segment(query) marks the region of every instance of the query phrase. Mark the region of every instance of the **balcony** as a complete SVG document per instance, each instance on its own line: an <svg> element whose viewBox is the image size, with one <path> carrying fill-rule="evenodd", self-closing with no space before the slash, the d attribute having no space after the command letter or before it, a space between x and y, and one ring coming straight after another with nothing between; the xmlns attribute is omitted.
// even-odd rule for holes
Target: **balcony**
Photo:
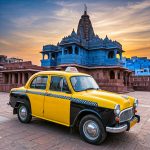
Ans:
<svg viewBox="0 0 150 150"><path fill-rule="evenodd" d="M51 59L44 59L46 60L41 60L41 66L45 67L56 66L56 61Z"/></svg>

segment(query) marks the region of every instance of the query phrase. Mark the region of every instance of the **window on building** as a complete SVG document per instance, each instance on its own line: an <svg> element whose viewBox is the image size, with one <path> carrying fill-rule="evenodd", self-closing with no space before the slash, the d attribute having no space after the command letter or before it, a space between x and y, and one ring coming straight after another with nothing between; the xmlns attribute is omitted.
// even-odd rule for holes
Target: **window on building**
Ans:
<svg viewBox="0 0 150 150"><path fill-rule="evenodd" d="M108 54L108 58L111 58L109 59L114 58L114 51L110 51Z"/></svg>
<svg viewBox="0 0 150 150"><path fill-rule="evenodd" d="M66 80L64 77L54 76L51 77L50 90L54 91L69 92L69 88Z"/></svg>
<svg viewBox="0 0 150 150"><path fill-rule="evenodd" d="M44 89L42 90L46 89L46 86L48 77L46 76L39 76L34 79L33 80L30 85L30 88L39 89Z"/></svg>
<svg viewBox="0 0 150 150"><path fill-rule="evenodd" d="M115 79L115 74L113 70L111 71L110 72L110 79Z"/></svg>
<svg viewBox="0 0 150 150"><path fill-rule="evenodd" d="M55 60L56 56L55 53L52 53L51 55L51 59L54 60Z"/></svg>
<svg viewBox="0 0 150 150"><path fill-rule="evenodd" d="M44 54L44 60L48 59L48 54Z"/></svg>
<svg viewBox="0 0 150 150"><path fill-rule="evenodd" d="M70 45L68 48L68 54L72 54L72 47Z"/></svg>
<svg viewBox="0 0 150 150"><path fill-rule="evenodd" d="M79 55L77 54L79 54L79 50L78 47L75 47L75 54Z"/></svg>

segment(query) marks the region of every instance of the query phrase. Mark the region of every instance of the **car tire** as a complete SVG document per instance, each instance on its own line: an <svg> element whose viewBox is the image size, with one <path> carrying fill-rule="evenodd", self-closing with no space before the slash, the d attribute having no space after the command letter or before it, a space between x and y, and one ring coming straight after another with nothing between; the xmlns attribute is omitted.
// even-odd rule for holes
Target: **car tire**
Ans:
<svg viewBox="0 0 150 150"><path fill-rule="evenodd" d="M31 113L28 107L24 104L20 104L17 110L17 113L19 121L23 123L29 123L30 122L32 118Z"/></svg>
<svg viewBox="0 0 150 150"><path fill-rule="evenodd" d="M93 144L97 145L101 143L106 139L107 135L106 131L105 130L104 126L99 118L94 115L88 115L84 116L81 120L79 124L79 130L81 138L87 142L91 144Z"/></svg>

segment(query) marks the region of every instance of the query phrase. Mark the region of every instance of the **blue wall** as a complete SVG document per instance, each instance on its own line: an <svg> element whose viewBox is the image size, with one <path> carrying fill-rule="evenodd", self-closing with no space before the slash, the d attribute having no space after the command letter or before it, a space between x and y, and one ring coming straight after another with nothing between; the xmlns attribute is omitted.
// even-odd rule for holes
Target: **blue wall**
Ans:
<svg viewBox="0 0 150 150"><path fill-rule="evenodd" d="M122 65L121 57L120 59L116 58L116 52L120 50L118 49L99 49L89 50L79 46L75 44L70 44L72 45L54 46L49 45L43 47L43 51L42 52L43 58L41 61L41 66L47 67L56 66L64 64L76 64L84 66L101 66ZM108 54L111 50L113 54L114 52L113 58L108 58ZM47 57L45 60L45 55L47 55ZM69 51L69 50L71 50L70 54ZM77 50L77 54L76 52ZM122 56L122 53L121 54Z"/></svg>

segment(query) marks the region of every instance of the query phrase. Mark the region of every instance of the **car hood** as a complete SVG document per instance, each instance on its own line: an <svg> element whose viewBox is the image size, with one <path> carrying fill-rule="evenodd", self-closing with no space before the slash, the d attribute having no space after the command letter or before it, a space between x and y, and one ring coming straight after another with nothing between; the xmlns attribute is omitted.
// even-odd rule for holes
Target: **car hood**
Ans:
<svg viewBox="0 0 150 150"><path fill-rule="evenodd" d="M118 94L110 92L108 92L101 90L86 90L88 91L81 92L80 97L81 95L82 99L85 99L89 101L98 103L98 106L101 107L107 108L114 109L115 105L118 104L120 105L121 110L128 108L133 106L134 100L134 98L129 96Z"/></svg>

